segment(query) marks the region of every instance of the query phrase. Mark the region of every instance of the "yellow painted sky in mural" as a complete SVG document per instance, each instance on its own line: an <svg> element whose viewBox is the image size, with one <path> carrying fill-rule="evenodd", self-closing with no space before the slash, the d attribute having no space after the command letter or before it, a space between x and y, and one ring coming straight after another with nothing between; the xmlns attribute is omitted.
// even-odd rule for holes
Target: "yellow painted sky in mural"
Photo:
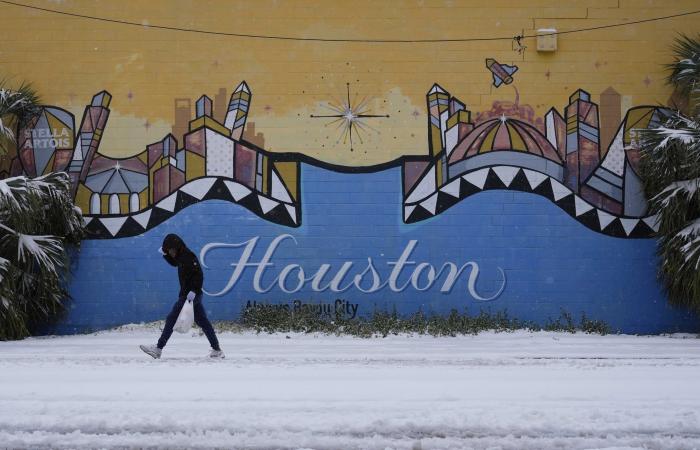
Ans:
<svg viewBox="0 0 700 450"><path fill-rule="evenodd" d="M537 53L535 40L525 40L526 49L518 54L511 41L432 43L342 43L269 40L158 30L146 26L150 24L250 34L359 39L430 39L477 38L534 34L538 28L555 28L562 31L656 17L698 9L697 0L465 1L329 1L275 0L201 2L178 0L125 1L69 0L26 0L25 4L89 15L137 22L145 26L138 27L67 17L0 3L0 26L3 32L0 72L6 79L32 81L45 102L70 110L79 122L84 105L103 88L113 95L110 118L100 152L119 157L136 154L171 131L176 122L175 99L190 99L194 116L194 101L203 93L214 99L221 88L226 89L226 102L236 84L245 79L254 95L247 123L254 123L256 136L249 129L246 137L273 151L306 153L324 161L350 165L368 165L388 161L404 154L427 154L427 119L425 94L435 82L464 102L474 115L493 109L496 101L509 108L516 102L522 112L529 106L539 118L552 106L562 111L573 91L584 88L597 103L601 92L611 86L622 95L623 109L642 104L666 104L670 92L664 81L663 63L671 61L670 46L677 32L697 33L700 15L618 28L558 36L558 52ZM353 148L332 120L310 116L335 114L329 106L344 101L348 84L354 106L364 102L367 115L390 116L365 119L366 128L355 138ZM489 58L518 67L511 84L496 87L484 61Z"/></svg>

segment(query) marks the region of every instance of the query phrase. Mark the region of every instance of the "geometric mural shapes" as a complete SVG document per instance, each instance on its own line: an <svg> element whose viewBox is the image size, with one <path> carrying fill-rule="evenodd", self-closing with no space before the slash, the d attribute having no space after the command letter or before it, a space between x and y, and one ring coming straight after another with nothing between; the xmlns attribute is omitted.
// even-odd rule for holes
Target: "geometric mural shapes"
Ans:
<svg viewBox="0 0 700 450"><path fill-rule="evenodd" d="M209 191L216 181L216 178L201 178L190 181L178 189L180 192L184 192L198 200L202 200Z"/></svg>
<svg viewBox="0 0 700 450"><path fill-rule="evenodd" d="M451 194L447 194L443 192L439 191L435 194L437 197L437 206L436 208L437 212L441 212L447 209L455 204L459 201L459 197L452 196ZM455 181L457 181L461 183L459 179Z"/></svg>
<svg viewBox="0 0 700 450"><path fill-rule="evenodd" d="M199 199L184 192L180 191L176 191L177 194L175 211L180 211L186 207L199 202Z"/></svg>
<svg viewBox="0 0 700 450"><path fill-rule="evenodd" d="M644 189L642 181L632 167L628 158L625 168L626 175L624 182L624 197L623 206L625 215L635 217L639 217L647 214L647 201L644 193Z"/></svg>
<svg viewBox="0 0 700 450"><path fill-rule="evenodd" d="M519 170L515 176L508 189L512 189L525 192L531 192L532 189L528 180L523 170Z"/></svg>
<svg viewBox="0 0 700 450"><path fill-rule="evenodd" d="M457 146L449 159L450 163L468 159L472 157L492 153L497 154L504 152L503 158L511 157L521 161L524 157L535 156L546 159L561 165L562 160L557 151L535 127L519 120L502 117L487 120L474 128ZM503 162L503 164L522 167L514 162Z"/></svg>
<svg viewBox="0 0 700 450"><path fill-rule="evenodd" d="M52 142L54 140L46 137L42 138L32 136L33 152L36 174L39 176L43 174L51 157L53 156L56 149ZM51 134L51 129L46 116L47 115L42 112L39 119L33 131L40 132L42 136Z"/></svg>
<svg viewBox="0 0 700 450"><path fill-rule="evenodd" d="M222 200L232 202L233 200L231 194L229 190L224 183L224 179L216 179L213 185L207 193L202 200L213 200L211 199Z"/></svg>
<svg viewBox="0 0 700 450"><path fill-rule="evenodd" d="M554 203L571 216L575 217L575 195L571 195L564 197Z"/></svg>
<svg viewBox="0 0 700 450"><path fill-rule="evenodd" d="M148 209L148 210L142 213L132 216L133 219L140 225L145 229L148 228L148 224L151 214L152 209Z"/></svg>
<svg viewBox="0 0 700 450"><path fill-rule="evenodd" d="M640 220L636 218L620 218L620 221L625 232L628 236L630 235L639 222Z"/></svg>
<svg viewBox="0 0 700 450"><path fill-rule="evenodd" d="M605 229L604 233L610 236L618 237L622 237L626 238L628 235L621 224L620 220L617 218L611 222Z"/></svg>
<svg viewBox="0 0 700 450"><path fill-rule="evenodd" d="M296 209L294 206L287 204L284 205L290 217L295 224L297 223L296 213Z"/></svg>
<svg viewBox="0 0 700 450"><path fill-rule="evenodd" d="M498 174L498 168L510 166L496 166L489 168L485 168L459 177L460 183L459 199L454 196L456 184L455 179L418 204L408 205L404 203L403 215L405 223L413 223L434 217L468 196L490 189L506 189L530 192L530 186L537 186L532 192L552 200L560 208L586 227L613 237L634 238L647 238L653 236L653 231L644 220L635 218L619 218L590 204L555 179L541 173L519 168L513 171L502 171ZM472 181L467 181L468 175L472 175ZM483 184L483 190L475 186ZM648 220L651 224L654 220Z"/></svg>
<svg viewBox="0 0 700 450"><path fill-rule="evenodd" d="M424 201L420 203L420 205L433 215L435 216L438 197L437 193L433 194L429 198Z"/></svg>
<svg viewBox="0 0 700 450"><path fill-rule="evenodd" d="M637 224L627 236L627 237L632 238L642 238L649 237L654 235L654 231L642 220L637 220Z"/></svg>
<svg viewBox="0 0 700 450"><path fill-rule="evenodd" d="M626 115L624 122L624 126L625 134L624 132L623 142L625 146L630 145L630 141L631 135L630 130L648 128L649 123L653 117L655 111L654 107L641 106L643 107L636 107L629 110Z"/></svg>
<svg viewBox="0 0 700 450"><path fill-rule="evenodd" d="M408 206L405 206L404 209L404 221L408 222L408 220L411 215L415 209L416 207L416 205L412 205Z"/></svg>
<svg viewBox="0 0 700 450"><path fill-rule="evenodd" d="M298 181L300 173L299 172L299 162L293 161L274 161L273 166L287 190L292 199L296 202L299 191Z"/></svg>
<svg viewBox="0 0 700 450"><path fill-rule="evenodd" d="M118 170L114 170L112 176L108 182L105 186L102 192L110 194L115 193L128 193L129 191L125 183Z"/></svg>
<svg viewBox="0 0 700 450"><path fill-rule="evenodd" d="M234 199L237 202L249 195L252 191L248 188L239 183L234 182L226 180L224 182Z"/></svg>
<svg viewBox="0 0 700 450"><path fill-rule="evenodd" d="M408 222L418 222L435 216L424 208L418 205L414 205L415 207L410 217Z"/></svg>
<svg viewBox="0 0 700 450"><path fill-rule="evenodd" d="M256 195L249 195L244 197L239 201L236 202L243 207L249 210L256 215L262 217L264 214L261 209L260 202Z"/></svg>
<svg viewBox="0 0 700 450"><path fill-rule="evenodd" d="M501 180L507 188L509 187L514 178L518 172L520 168L509 166L500 166L492 169Z"/></svg>
<svg viewBox="0 0 700 450"><path fill-rule="evenodd" d="M624 126L621 125L617 134L614 138L606 155L601 164L601 166L613 173L621 177L624 175L624 165L626 157L623 142Z"/></svg>
<svg viewBox="0 0 700 450"><path fill-rule="evenodd" d="M552 187L551 178L548 176L546 181L540 183L537 187L533 189L533 193L535 193L551 200L553 200L554 196Z"/></svg>
<svg viewBox="0 0 700 450"><path fill-rule="evenodd" d="M484 184L484 190L499 190L508 188L501 179L501 178L497 176L495 172L491 168L488 172L486 180Z"/></svg>
<svg viewBox="0 0 700 450"><path fill-rule="evenodd" d="M110 217L98 218L113 237L117 234L128 217L124 216L125 217L118 217L108 218Z"/></svg>
<svg viewBox="0 0 700 450"><path fill-rule="evenodd" d="M266 219L273 221L273 222L286 225L291 223L290 218L286 209L282 203L277 203L277 205L269 211L266 215Z"/></svg>
<svg viewBox="0 0 700 450"><path fill-rule="evenodd" d="M428 94L442 93L443 94L447 92L438 84L436 83L435 82L429 91Z"/></svg>
<svg viewBox="0 0 700 450"><path fill-rule="evenodd" d="M576 220L587 227L598 232L600 231L600 227L597 213L595 208L594 208L580 215L576 216Z"/></svg>
<svg viewBox="0 0 700 450"><path fill-rule="evenodd" d="M272 200L260 195L258 195L258 199L260 203L261 211L262 209L263 214L266 214L277 206L279 203L273 200Z"/></svg>
<svg viewBox="0 0 700 450"><path fill-rule="evenodd" d="M647 223L642 220L640 220L637 225L629 235L628 237L633 238L647 238L652 236L656 234L656 233L653 229L649 227Z"/></svg>
<svg viewBox="0 0 700 450"><path fill-rule="evenodd" d="M90 222L86 227L86 231L90 238L113 238L114 236L107 229L101 221L101 220L97 219Z"/></svg>
<svg viewBox="0 0 700 450"><path fill-rule="evenodd" d="M430 163L429 161L406 161L403 165L404 192L409 192L415 185L419 179Z"/></svg>
<svg viewBox="0 0 700 450"><path fill-rule="evenodd" d="M459 178L455 180L440 188L440 191L448 194L454 197L459 198L460 196L460 180Z"/></svg>
<svg viewBox="0 0 700 450"><path fill-rule="evenodd" d="M205 128L206 132L205 134L206 150L205 167L206 175L211 176L220 176L228 178L234 178L234 142L229 139L228 135L224 136L212 130Z"/></svg>
<svg viewBox="0 0 700 450"><path fill-rule="evenodd" d="M653 216L649 216L642 219L645 224L652 230L656 233L657 232L659 231L659 225L660 227L659 219L659 215L655 215Z"/></svg>
<svg viewBox="0 0 700 450"><path fill-rule="evenodd" d="M288 192L284 184L279 177L276 171L273 169L271 172L271 191L272 197L287 203L293 203L293 201L290 197Z"/></svg>
<svg viewBox="0 0 700 450"><path fill-rule="evenodd" d="M423 199L432 193L436 191L435 180L435 165L433 165L427 172L405 201L407 203L413 203Z"/></svg>
<svg viewBox="0 0 700 450"><path fill-rule="evenodd" d="M237 144L235 147L235 165L234 170L235 174L234 179L241 183L250 187L255 187L257 152L243 145Z"/></svg>
<svg viewBox="0 0 700 450"><path fill-rule="evenodd" d="M118 238L131 236L140 234L144 232L144 228L143 228L135 221L129 216L126 216L126 220L122 226L119 229L117 233L114 237Z"/></svg>
<svg viewBox="0 0 700 450"><path fill-rule="evenodd" d="M599 220L600 228L601 231L605 229L615 218L614 216L606 212L601 210L597 210Z"/></svg>
<svg viewBox="0 0 700 450"><path fill-rule="evenodd" d="M489 173L489 168L485 168L470 173L462 176L462 178L483 191L486 181L487 177Z"/></svg>
<svg viewBox="0 0 700 450"><path fill-rule="evenodd" d="M52 129L68 128L72 128L74 123L74 119L73 115L66 111L58 108L52 107L45 107L44 111L45 111L50 125ZM67 146L72 146L72 142L69 140L64 143L68 145L61 144L56 147L60 148L64 148ZM59 130L59 134L66 134L60 132L64 130Z"/></svg>
<svg viewBox="0 0 700 450"><path fill-rule="evenodd" d="M483 191L471 183L465 180L464 177L460 177L460 198L465 198L474 194Z"/></svg>
<svg viewBox="0 0 700 450"><path fill-rule="evenodd" d="M75 148L72 159L74 161L82 161L83 159L82 145L81 141L81 137L79 136L76 143Z"/></svg>
<svg viewBox="0 0 700 450"><path fill-rule="evenodd" d="M113 170L106 170L106 171L94 174L89 175L85 180L85 184L88 188L94 192L101 193L111 178L113 174Z"/></svg>
<svg viewBox="0 0 700 450"><path fill-rule="evenodd" d="M555 202L558 201L568 195L574 194L568 187L567 187L557 181L558 180L551 179L550 181Z"/></svg>
<svg viewBox="0 0 700 450"><path fill-rule="evenodd" d="M155 205L156 207L170 212L174 212L176 204L177 196L177 191L159 202Z"/></svg>
<svg viewBox="0 0 700 450"><path fill-rule="evenodd" d="M533 190L543 182L548 176L539 172L531 171L533 170L523 169L523 171L530 185Z"/></svg>
<svg viewBox="0 0 700 450"><path fill-rule="evenodd" d="M575 216L577 217L595 208L591 205L587 202L582 199L578 196L575 196Z"/></svg>
<svg viewBox="0 0 700 450"><path fill-rule="evenodd" d="M622 178L614 178L617 177L603 168L599 168L586 182L587 187L591 188L600 193L618 202L623 202L624 198L624 194L622 187L623 182Z"/></svg>
<svg viewBox="0 0 700 450"><path fill-rule="evenodd" d="M138 193L149 187L148 186L148 176L145 172L145 167L144 169L144 173L129 170L122 168L119 172L123 180L127 186L127 191L131 193Z"/></svg>
<svg viewBox="0 0 700 450"><path fill-rule="evenodd" d="M167 220L173 216L173 213L161 208L155 207L151 209L151 216L149 222L149 227L154 227Z"/></svg>
<svg viewBox="0 0 700 450"><path fill-rule="evenodd" d="M232 131L231 136L233 140L240 140L246 120L250 102L252 96L249 88L246 82L242 81L236 88L230 98L228 109L224 122L225 127Z"/></svg>

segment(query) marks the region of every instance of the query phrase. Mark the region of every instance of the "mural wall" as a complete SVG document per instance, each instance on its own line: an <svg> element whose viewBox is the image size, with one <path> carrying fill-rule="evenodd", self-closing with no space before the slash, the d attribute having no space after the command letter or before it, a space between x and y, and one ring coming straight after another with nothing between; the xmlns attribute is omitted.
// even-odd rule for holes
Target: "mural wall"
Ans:
<svg viewBox="0 0 700 450"><path fill-rule="evenodd" d="M405 156L379 166L358 167L327 164L299 154L270 152L242 138L252 97L250 87L243 81L233 90L222 124L213 117L213 101L204 94L196 101L196 114L184 132L182 146L171 133L130 158L112 158L99 153L99 146L109 118L111 95L105 91L96 94L85 110L79 129L74 134L73 115L57 107L44 107L39 116L21 127L18 155L11 162L11 175L39 176L54 171L66 171L70 175L76 203L84 213L91 238L112 238L134 236L156 226L185 207L202 200L219 199L240 204L262 218L281 225L296 227L302 225L300 163L305 163L342 172L378 171L393 166L402 167L403 222L412 223L437 215L468 196L490 189L516 190L544 196L589 229L617 237L653 237L656 219L646 216L646 203L638 174L639 148L633 137L639 130L660 125L669 110L660 107L642 106L629 109L620 125L600 122L598 107L587 92L580 89L572 94L562 116L553 106L541 121L521 117L519 113L492 118L482 112L474 123L467 106L435 83L427 94L428 150L424 156ZM335 118L350 141L365 118L382 116L358 113L347 97L349 101L338 108L339 114L314 117ZM601 130L611 136L607 145L601 142ZM516 69L498 66L500 72L511 75ZM611 88L605 95L620 98ZM486 66L493 71L494 60L489 59ZM494 83L503 81L494 73Z"/></svg>
<svg viewBox="0 0 700 450"><path fill-rule="evenodd" d="M378 309L433 313L485 310L543 323L564 313L602 320L623 332L696 331L698 317L669 307L656 277L655 218L648 216L639 176L638 130L657 126L674 105L655 60L676 29L662 25L561 38L558 54L538 54L527 41L507 43L371 46L341 43L331 51L322 44L246 41L248 45L213 45L209 39L136 28L128 32L115 28L8 9L0 21L17 32L17 55L44 42L42 54L71 63L46 66L9 62L3 67L36 79L47 104L38 116L19 127L16 153L0 156L0 177L66 171L70 176L75 201L84 213L88 238L73 261L71 310L54 331L74 332L163 318L178 291L176 275L157 253L164 235L178 232L199 257L205 274L205 306L213 319L235 319L246 305L271 304L358 316ZM309 27L316 35L339 30L351 33L391 33L399 16L402 26L425 31L424 23L440 23L446 36L471 30L489 36L502 29L534 32L542 26L581 27L668 11L668 3L646 2L646 7L606 0L582 1L571 7L544 0L533 5L413 3L321 6L300 1L287 5L212 5L209 11L193 11L191 2L182 2L174 19L192 16L195 28L225 26L245 12L246 24L265 24L282 36ZM119 8L86 0L44 6L92 12L101 16L140 15L162 18L163 2Z"/></svg>

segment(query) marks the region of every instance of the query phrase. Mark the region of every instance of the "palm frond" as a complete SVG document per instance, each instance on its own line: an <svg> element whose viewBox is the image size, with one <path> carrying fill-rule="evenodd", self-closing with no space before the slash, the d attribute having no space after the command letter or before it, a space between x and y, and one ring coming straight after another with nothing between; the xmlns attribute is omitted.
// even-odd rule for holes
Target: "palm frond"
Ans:
<svg viewBox="0 0 700 450"><path fill-rule="evenodd" d="M56 317L63 310L65 302L69 297L66 287L66 279L69 267L67 245L79 245L83 232L84 221L80 212L73 204L68 176L64 173L54 173L33 179L22 176L0 181L0 339L14 339L27 336L39 325Z"/></svg>
<svg viewBox="0 0 700 450"><path fill-rule="evenodd" d="M700 34L694 38L684 35L680 35L675 41L672 48L677 58L675 62L666 66L670 72L667 79L668 83L674 86L683 95L689 97L698 94L698 80L700 80Z"/></svg>
<svg viewBox="0 0 700 450"><path fill-rule="evenodd" d="M40 100L35 90L28 84L23 84L17 89L6 88L7 82L3 80L0 83L0 135L4 136L6 139L15 140L15 135L18 124L24 123L38 114L40 110Z"/></svg>
<svg viewBox="0 0 700 450"><path fill-rule="evenodd" d="M693 38L681 35L672 46L677 58L674 63L667 65L669 72L668 81L688 105L687 112L673 111L660 126L638 131L641 152L640 169L645 192L649 200L649 214L657 216L658 234L659 275L664 284L669 300L672 304L700 311L700 119L699 115L700 63L700 36Z"/></svg>

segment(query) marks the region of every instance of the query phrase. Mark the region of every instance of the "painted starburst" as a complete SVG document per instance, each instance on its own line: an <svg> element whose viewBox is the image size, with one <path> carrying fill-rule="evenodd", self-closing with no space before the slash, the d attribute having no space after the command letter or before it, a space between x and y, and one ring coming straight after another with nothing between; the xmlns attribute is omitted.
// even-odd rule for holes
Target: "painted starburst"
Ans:
<svg viewBox="0 0 700 450"><path fill-rule="evenodd" d="M335 114L317 115L312 114L310 117L315 118L324 118L333 119L324 125L329 126L336 125L339 134L336 142L345 144L349 142L351 151L354 151L354 142L356 138L362 144L364 136L371 132L379 133L380 132L367 123L367 119L376 118L388 118L390 115L384 115L368 114L371 112L369 105L370 99L365 97L357 103L357 93L351 101L350 84L347 83L346 99L344 101L329 103L324 107Z"/></svg>

